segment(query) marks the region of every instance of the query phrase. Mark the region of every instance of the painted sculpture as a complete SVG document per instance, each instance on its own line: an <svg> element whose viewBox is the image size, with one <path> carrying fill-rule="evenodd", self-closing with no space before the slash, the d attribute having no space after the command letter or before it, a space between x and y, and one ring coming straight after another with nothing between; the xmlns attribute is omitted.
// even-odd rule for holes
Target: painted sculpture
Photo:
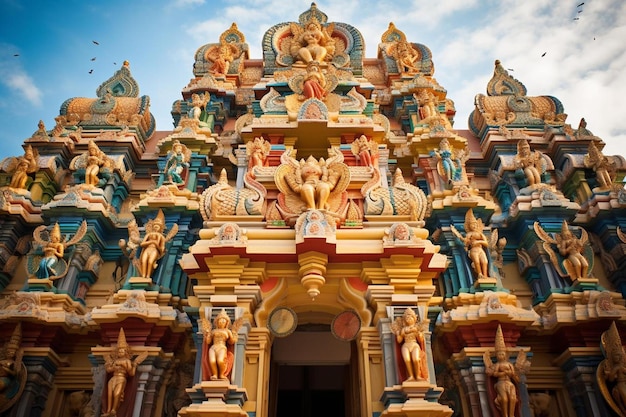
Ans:
<svg viewBox="0 0 626 417"><path fill-rule="evenodd" d="M391 324L392 330L395 335L398 343L402 343L401 348L402 359L407 372L407 376L406 381L419 381L428 380L428 371L424 337L423 333L425 325L418 318L415 312L412 308L407 308L401 317L399 317Z"/></svg>
<svg viewBox="0 0 626 417"><path fill-rule="evenodd" d="M4 344L0 350L0 413L10 408L20 397L23 391L26 382L27 372L22 360L24 350L20 348L22 337L21 325L19 322L13 331L11 338Z"/></svg>
<svg viewBox="0 0 626 417"><path fill-rule="evenodd" d="M31 174L37 171L38 167L38 156L37 151L33 149L29 144L25 148L25 152L23 156L8 158L3 164L3 170L12 174L9 186L12 188L26 190Z"/></svg>
<svg viewBox="0 0 626 417"><path fill-rule="evenodd" d="M615 323L614 321L606 332L601 335L601 347L606 359L601 362L596 371L598 384L601 392L604 398L614 412L621 416L626 416L626 353L622 345L621 339Z"/></svg>
<svg viewBox="0 0 626 417"><path fill-rule="evenodd" d="M171 149L168 155L164 171L165 177L165 181L178 185L184 184L185 181L182 175L185 169L189 167L189 162L191 158L191 151L183 144L176 140L173 144Z"/></svg>
<svg viewBox="0 0 626 417"><path fill-rule="evenodd" d="M526 139L520 139L517 144L517 153L514 160L515 167L522 172L526 179L527 185L530 186L540 184L542 181L541 175L546 171L546 164L541 153L538 151L532 151L528 142Z"/></svg>
<svg viewBox="0 0 626 417"><path fill-rule="evenodd" d="M202 370L203 380L228 380L233 363L234 357L232 346L238 341L238 331L243 322L242 318L237 319L231 326L231 319L223 308L216 316L213 321L213 326L208 318L202 317L200 322L203 335Z"/></svg>
<svg viewBox="0 0 626 417"><path fill-rule="evenodd" d="M543 246L558 273L563 277L569 277L573 281L589 277L590 263L590 259L592 259L592 253L588 253L591 249L588 243L588 235L585 229L581 228L581 238L576 237L570 229L565 219L562 223L561 233L557 233L554 238L542 228L538 221L534 223L534 229L537 235L543 242ZM553 249L554 245L558 251L558 255Z"/></svg>
<svg viewBox="0 0 626 417"><path fill-rule="evenodd" d="M484 225L482 219L474 217L473 210L469 209L466 214L464 226L465 230L465 237L452 225L450 227L454 235L462 242L465 247L474 272L479 279L489 277L489 261L486 250L491 244L483 232Z"/></svg>
<svg viewBox="0 0 626 417"><path fill-rule="evenodd" d="M524 351L520 350L516 359L515 365L510 362L501 327L499 324L498 326L495 339L495 353L497 361L493 364L490 350L484 353L483 358L485 365L485 371L488 376L497 379L493 387L495 391L495 404L502 417L516 417L518 406L518 385L520 381L520 375L528 371L530 364Z"/></svg>
<svg viewBox="0 0 626 417"><path fill-rule="evenodd" d="M133 355L131 347L127 344L124 329L120 328L117 345L105 360L105 368L107 373L111 375L107 384L106 407L102 416L107 417L118 416L118 412L122 402L124 401L124 393L126 389L128 379L134 376L138 365L142 363L147 357L147 352L144 352L133 359Z"/></svg>
<svg viewBox="0 0 626 417"><path fill-rule="evenodd" d="M614 161L605 156L597 147L594 141L589 142L588 152L584 158L585 167L592 168L595 173L599 188L604 189L610 188L616 176L616 167Z"/></svg>
<svg viewBox="0 0 626 417"><path fill-rule="evenodd" d="M132 262L133 269L130 271L132 276L137 274L141 277L151 279L154 272L158 266L158 261L164 256L166 244L175 236L178 231L178 226L175 222L166 236L165 233L165 219L162 210L159 210L156 217L147 222L145 228L145 234L142 240L138 225L134 220L128 224L129 240L120 239L119 245Z"/></svg>
<svg viewBox="0 0 626 417"><path fill-rule="evenodd" d="M84 236L87 230L87 224L84 220L73 237L69 240L61 235L60 225L56 223L49 232L47 226L43 225L36 228L33 232L33 239L36 245L33 252L28 260L28 269L30 274L42 279L55 279L62 278L67 272L68 267L67 263L64 259L66 249L78 243Z"/></svg>

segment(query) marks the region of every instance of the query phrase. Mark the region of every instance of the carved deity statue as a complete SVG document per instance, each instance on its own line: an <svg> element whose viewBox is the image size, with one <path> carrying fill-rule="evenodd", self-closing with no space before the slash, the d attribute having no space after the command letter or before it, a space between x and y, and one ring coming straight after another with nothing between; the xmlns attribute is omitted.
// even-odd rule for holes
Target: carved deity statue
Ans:
<svg viewBox="0 0 626 417"><path fill-rule="evenodd" d="M532 151L528 142L526 139L520 139L517 144L517 153L514 160L515 167L523 172L524 175L529 186L540 184L542 181L541 176L546 170L546 164L542 154L538 151Z"/></svg>
<svg viewBox="0 0 626 417"><path fill-rule="evenodd" d="M128 224L129 238L128 242L123 239L120 240L119 244L122 249L131 260L134 268L134 273L138 272L141 277L151 279L154 272L158 265L157 261L165 255L165 245L178 233L178 226L176 222L165 236L165 219L162 210L160 210L154 219L148 221L145 227L145 237L141 239L139 228L134 220Z"/></svg>
<svg viewBox="0 0 626 417"><path fill-rule="evenodd" d="M293 37L290 47L290 51L295 60L307 64L312 61L322 62L331 60L335 50L334 41L331 37L334 25L323 27L316 18L313 18L302 26L295 23L291 23L291 30Z"/></svg>
<svg viewBox="0 0 626 417"><path fill-rule="evenodd" d="M33 255L29 256L29 272L38 278L55 280L66 275L68 266L64 259L65 251L67 248L78 243L83 237L87 230L87 224L84 220L76 233L69 241L61 235L60 227L57 222L49 232L46 225L42 225L36 228L33 232L33 239L37 245Z"/></svg>
<svg viewBox="0 0 626 417"><path fill-rule="evenodd" d="M216 75L227 75L231 64L240 53L239 49L235 44L223 41L207 50L206 55L213 63L210 69L210 72Z"/></svg>
<svg viewBox="0 0 626 417"><path fill-rule="evenodd" d="M520 382L520 375L525 373L529 370L530 364L524 351L520 350L516 360L515 365L510 362L501 327L499 324L498 326L495 339L495 354L498 362L493 363L491 357L491 352L488 351L484 353L483 358L485 365L485 371L488 376L498 379L494 386L495 394L495 404L500 413L501 417L514 417L518 416L517 410L518 402L517 384Z"/></svg>
<svg viewBox="0 0 626 417"><path fill-rule="evenodd" d="M110 177L114 166L114 161L110 158L99 148L94 140L90 140L88 144L88 150L81 155L75 158L71 163L70 168L75 170L84 169L84 184L90 187L102 187Z"/></svg>
<svg viewBox="0 0 626 417"><path fill-rule="evenodd" d="M107 373L111 375L108 381L107 386L106 407L102 416L105 417L112 417L117 416L121 404L124 400L124 394L128 379L134 376L138 365L142 363L147 357L147 352L144 352L133 359L133 355L131 347L127 344L124 329L120 328L116 347L105 359L105 369Z"/></svg>
<svg viewBox="0 0 626 417"><path fill-rule="evenodd" d="M450 227L453 233L464 245L467 251L473 269L478 279L489 277L489 261L486 250L490 247L490 242L483 232L484 227L482 219L475 217L471 208L466 213L464 226L465 230L465 237L452 225Z"/></svg>
<svg viewBox="0 0 626 417"><path fill-rule="evenodd" d="M420 55L410 42L402 39L391 44L387 49L386 53L395 59L399 71L405 73L414 73L420 70L415 64Z"/></svg>
<svg viewBox="0 0 626 417"><path fill-rule="evenodd" d="M213 319L213 326L207 317L201 317L201 328L203 333L202 370L203 380L228 380L230 372L232 368L234 357L232 351L232 346L237 342L239 329L243 323L243 318L239 318L231 325L231 319L223 308L220 313Z"/></svg>
<svg viewBox="0 0 626 417"><path fill-rule="evenodd" d="M463 176L463 171L465 163L469 157L469 150L467 147L463 150L454 150L452 149L448 140L445 138L440 141L439 148L431 151L430 155L438 159L437 168L439 175L450 184L454 182L462 180Z"/></svg>
<svg viewBox="0 0 626 417"><path fill-rule="evenodd" d="M25 152L23 156L8 158L3 164L3 170L13 175L12 176L9 186L15 189L20 189L27 190L27 184L31 174L37 171L38 167L38 155L37 151L33 149L31 145L27 145L25 148Z"/></svg>
<svg viewBox="0 0 626 417"><path fill-rule="evenodd" d="M615 163L601 152L597 147L594 141L590 141L588 149L588 154L585 155L584 160L585 167L591 168L595 171L598 184L601 189L609 189L615 178L616 172Z"/></svg>
<svg viewBox="0 0 626 417"><path fill-rule="evenodd" d="M362 165L368 167L372 167L376 168L378 161L378 144L373 140L369 138L365 135L361 135L355 139L351 145L351 149L352 153L356 156L357 161Z"/></svg>
<svg viewBox="0 0 626 417"><path fill-rule="evenodd" d="M255 137L254 139L247 142L246 147L246 155L248 159L248 171L254 176L253 172L255 167L261 167L266 166L267 162L267 158L271 150L271 143L267 141L262 137Z"/></svg>
<svg viewBox="0 0 626 417"><path fill-rule="evenodd" d="M22 338L21 323L18 322L13 332L11 337L0 349L0 413L10 408L20 397L24 389L27 373L26 369L22 361L23 353L23 349L20 347Z"/></svg>
<svg viewBox="0 0 626 417"><path fill-rule="evenodd" d="M626 353L622 345L622 341L614 321L606 332L602 333L601 342L602 350L606 359L601 362L596 371L598 384L601 392L603 396L609 405L618 415L622 416L626 415Z"/></svg>
<svg viewBox="0 0 626 417"><path fill-rule="evenodd" d="M406 381L419 381L428 380L428 369L425 348L424 332L425 324L419 320L415 312L412 308L407 308L401 317L397 317L395 321L391 324L392 330L395 335L398 343L402 343L401 350L401 355L407 371L407 377Z"/></svg>
<svg viewBox="0 0 626 417"><path fill-rule="evenodd" d="M192 119L197 120L200 124L200 118L202 113L202 109L206 107L207 104L210 100L210 93L203 93L199 94L197 93L192 94L192 98L191 105L192 103L192 108L189 115Z"/></svg>
<svg viewBox="0 0 626 417"><path fill-rule="evenodd" d="M590 268L590 261L593 255L589 253L591 249L588 243L588 235L584 228L581 228L581 238L576 237L570 229L565 219L562 223L561 233L553 237L549 234L540 226L539 222L535 222L534 229L538 236L543 242L543 247L549 255L552 262L559 275L563 277L569 276L572 281L588 277ZM560 256L553 250L553 246L555 246Z"/></svg>
<svg viewBox="0 0 626 417"><path fill-rule="evenodd" d="M342 202L341 195L348 186L350 179L350 173L348 168L343 162L343 155L338 149L330 148L328 159L321 158L317 160L312 156L298 161L291 157L291 151L286 151L281 157L282 164L276 172L275 177L278 188L285 196L285 208L289 213L299 214L305 210L314 209L327 210L336 212Z"/></svg>
<svg viewBox="0 0 626 417"><path fill-rule="evenodd" d="M173 144L171 149L168 153L167 159L164 171L165 180L171 183L178 185L184 184L184 180L182 174L185 169L189 167L189 162L191 158L191 151L183 144L176 140Z"/></svg>

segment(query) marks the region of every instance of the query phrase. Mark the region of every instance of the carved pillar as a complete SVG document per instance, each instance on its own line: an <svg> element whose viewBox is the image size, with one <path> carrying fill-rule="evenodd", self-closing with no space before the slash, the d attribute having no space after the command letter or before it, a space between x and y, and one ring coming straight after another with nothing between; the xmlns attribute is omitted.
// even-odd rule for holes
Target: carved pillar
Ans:
<svg viewBox="0 0 626 417"><path fill-rule="evenodd" d="M599 348L581 347L570 347L563 352L554 362L561 367L565 375L565 385L569 393L573 407L578 417L591 416L605 416L612 415L602 397L596 380L596 370L603 357Z"/></svg>
<svg viewBox="0 0 626 417"><path fill-rule="evenodd" d="M458 353L453 354L450 360L452 366L457 372L461 390L461 398L464 398L464 410L470 410L470 414L474 417L491 417L491 411L489 407L490 399L489 397L483 355L488 349L484 348L468 348L463 349Z"/></svg>
<svg viewBox="0 0 626 417"><path fill-rule="evenodd" d="M46 400L49 395L57 369L62 365L61 360L53 350L49 348L33 348L24 348L23 362L27 370L27 380L23 391L17 403L9 410L4 414L8 417L19 417L26 416L37 417L41 416L46 406Z"/></svg>
<svg viewBox="0 0 626 417"><path fill-rule="evenodd" d="M359 361L360 397L361 402L360 407L364 415L371 416L382 411L382 407L373 401L384 389L388 384L386 381L389 377L390 370L387 365L394 369L394 364L388 363L391 359L385 358L383 363L383 352L379 330L373 327L363 327L357 337L357 346L359 354Z"/></svg>

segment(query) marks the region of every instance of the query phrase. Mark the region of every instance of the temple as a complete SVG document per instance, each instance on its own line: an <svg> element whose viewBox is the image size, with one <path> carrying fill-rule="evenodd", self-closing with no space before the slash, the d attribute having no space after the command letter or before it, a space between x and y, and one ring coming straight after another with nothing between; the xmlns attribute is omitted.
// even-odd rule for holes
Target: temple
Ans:
<svg viewBox="0 0 626 417"><path fill-rule="evenodd" d="M626 158L602 154L605 143L588 129L585 120L570 125L563 105L556 96L527 96L525 84L511 76L494 56L493 75L484 92L477 92L471 115L456 115L453 97L435 78L433 52L393 24L381 29L376 58L366 58L360 29L327 15L313 3L309 9L265 30L261 57L251 57L244 33L233 23L221 36L197 48L190 80L172 104L173 130L157 130L148 95L141 95L128 61L98 86L94 97L74 97L62 102L52 130L42 123L24 143L24 154L0 160L0 416L239 417L507 417L626 416L626 354L621 340L626 336Z"/></svg>

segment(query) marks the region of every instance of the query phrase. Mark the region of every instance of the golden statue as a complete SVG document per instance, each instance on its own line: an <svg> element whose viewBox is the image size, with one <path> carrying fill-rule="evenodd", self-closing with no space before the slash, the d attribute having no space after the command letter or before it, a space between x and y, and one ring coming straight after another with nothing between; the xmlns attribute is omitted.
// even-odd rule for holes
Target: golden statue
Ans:
<svg viewBox="0 0 626 417"><path fill-rule="evenodd" d="M614 321L606 332L601 335L601 348L606 358L599 365L596 372L598 384L601 392L603 396L613 411L620 416L626 416L626 353L623 348L620 336Z"/></svg>
<svg viewBox="0 0 626 417"><path fill-rule="evenodd" d="M204 338L202 357L202 375L203 380L228 380L229 375L232 368L234 357L232 346L237 342L239 329L243 323L243 318L236 319L232 326L230 318L224 309L219 313L214 319L212 327L209 318L203 317L200 318L200 323Z"/></svg>
<svg viewBox="0 0 626 417"><path fill-rule="evenodd" d="M562 223L561 233L556 235L554 238L543 229L538 222L534 222L534 229L539 238L543 241L543 245L557 271L561 277L569 277L573 281L583 278L587 278L589 274L590 264L593 254L588 252L592 249L588 244L588 234L584 228L580 228L581 232L581 237L577 238L570 229L565 219ZM554 251L552 245L555 245L561 258Z"/></svg>
<svg viewBox="0 0 626 417"><path fill-rule="evenodd" d="M494 386L495 392L495 404L500 413L501 417L516 417L518 406L518 397L516 384L520 383L520 375L525 373L529 370L530 364L524 351L520 349L514 366L508 359L508 353L501 328L498 324L495 340L495 351L497 362L493 363L491 357L491 352L486 351L483 356L486 374L491 377L498 379Z"/></svg>
<svg viewBox="0 0 626 417"><path fill-rule="evenodd" d="M307 64L312 61L322 62L331 60L335 51L335 42L331 36L334 29L334 25L330 25L323 27L316 18L311 18L306 24L302 26L295 23L290 23L290 28L293 35L289 49L295 60Z"/></svg>
<svg viewBox="0 0 626 417"><path fill-rule="evenodd" d="M616 172L615 162L604 155L597 147L594 141L589 142L588 153L584 158L584 164L586 168L591 168L595 171L598 184L601 189L609 189L615 178Z"/></svg>
<svg viewBox="0 0 626 417"><path fill-rule="evenodd" d="M25 386L27 374L26 368L22 360L24 350L20 348L22 337L21 323L18 322L13 332L11 337L0 350L0 413L12 407L22 394Z"/></svg>
<svg viewBox="0 0 626 417"><path fill-rule="evenodd" d="M423 333L425 326L424 322L419 321L415 311L411 308L407 308L401 317L397 317L391 324L392 331L396 336L397 343L402 343L401 350L402 358L408 374L406 381L421 381L428 380L428 372L427 359L425 351L425 342Z"/></svg>
<svg viewBox="0 0 626 417"><path fill-rule="evenodd" d="M538 151L532 151L528 142L526 139L520 139L517 144L517 153L514 160L515 168L523 171L529 186L542 183L541 176L546 170L546 164L542 154Z"/></svg>
<svg viewBox="0 0 626 417"><path fill-rule="evenodd" d="M174 237L178 231L178 226L175 222L167 235L164 235L165 229L165 218L162 210L159 210L156 217L147 222L145 228L145 236L141 240L140 233L136 221L132 221L128 224L129 238L128 242L123 239L120 240L119 245L126 254L131 259L134 269L130 274L138 272L141 277L151 279L154 272L158 265L157 261L164 256L166 243Z"/></svg>
<svg viewBox="0 0 626 417"><path fill-rule="evenodd" d="M69 241L61 235L60 227L58 223L53 226L51 231L47 231L47 226L43 225L36 228L33 232L33 239L38 247L36 251L43 252L43 256L38 255L29 257L28 266L29 273L36 276L38 278L54 280L63 277L67 272L68 267L67 262L63 259L67 248L78 243L84 236L87 230L87 224L84 220L76 233Z"/></svg>
<svg viewBox="0 0 626 417"><path fill-rule="evenodd" d="M419 57L419 54L412 44L404 39L400 39L389 46L386 51L388 55L392 56L395 60L399 72L404 73L413 73L421 71L415 64Z"/></svg>
<svg viewBox="0 0 626 417"><path fill-rule="evenodd" d="M90 140L88 144L88 150L74 159L70 165L70 169L76 170L80 169L84 169L84 184L91 187L101 187L107 182L115 165L113 160L106 155L97 145L94 140Z"/></svg>
<svg viewBox="0 0 626 417"><path fill-rule="evenodd" d="M230 66L234 59L240 55L239 49L235 44L224 41L217 45L213 46L206 51L206 56L213 64L210 69L210 72L216 75L224 75L228 74Z"/></svg>
<svg viewBox="0 0 626 417"><path fill-rule="evenodd" d="M343 162L343 154L338 149L330 148L328 159L321 158L318 160L311 156L298 162L291 155L292 151L288 150L281 156L281 164L275 174L275 181L284 198L280 200L286 213L298 215L304 211L314 209L326 210L336 213L348 203L344 193L350 181L350 172L348 168Z"/></svg>
<svg viewBox="0 0 626 417"><path fill-rule="evenodd" d="M134 376L138 365L142 363L148 355L146 351L132 359L133 356L131 347L127 344L125 336L124 329L120 328L116 347L105 359L105 369L107 373L112 374L107 384L106 408L103 417L116 416L120 406L124 399L124 391L125 393L128 378Z"/></svg>
<svg viewBox="0 0 626 417"><path fill-rule="evenodd" d="M7 158L2 169L13 175L12 176L9 187L16 189L20 189L27 190L27 184L31 174L37 171L38 167L38 155L37 151L33 149L31 145L27 145L25 148L25 152L23 156Z"/></svg>
<svg viewBox="0 0 626 417"><path fill-rule="evenodd" d="M464 244L473 269L478 278L489 278L489 262L486 250L490 246L490 242L483 232L484 226L482 219L475 217L471 208L466 212L464 227L466 232L464 237L452 224L450 227L453 234Z"/></svg>

